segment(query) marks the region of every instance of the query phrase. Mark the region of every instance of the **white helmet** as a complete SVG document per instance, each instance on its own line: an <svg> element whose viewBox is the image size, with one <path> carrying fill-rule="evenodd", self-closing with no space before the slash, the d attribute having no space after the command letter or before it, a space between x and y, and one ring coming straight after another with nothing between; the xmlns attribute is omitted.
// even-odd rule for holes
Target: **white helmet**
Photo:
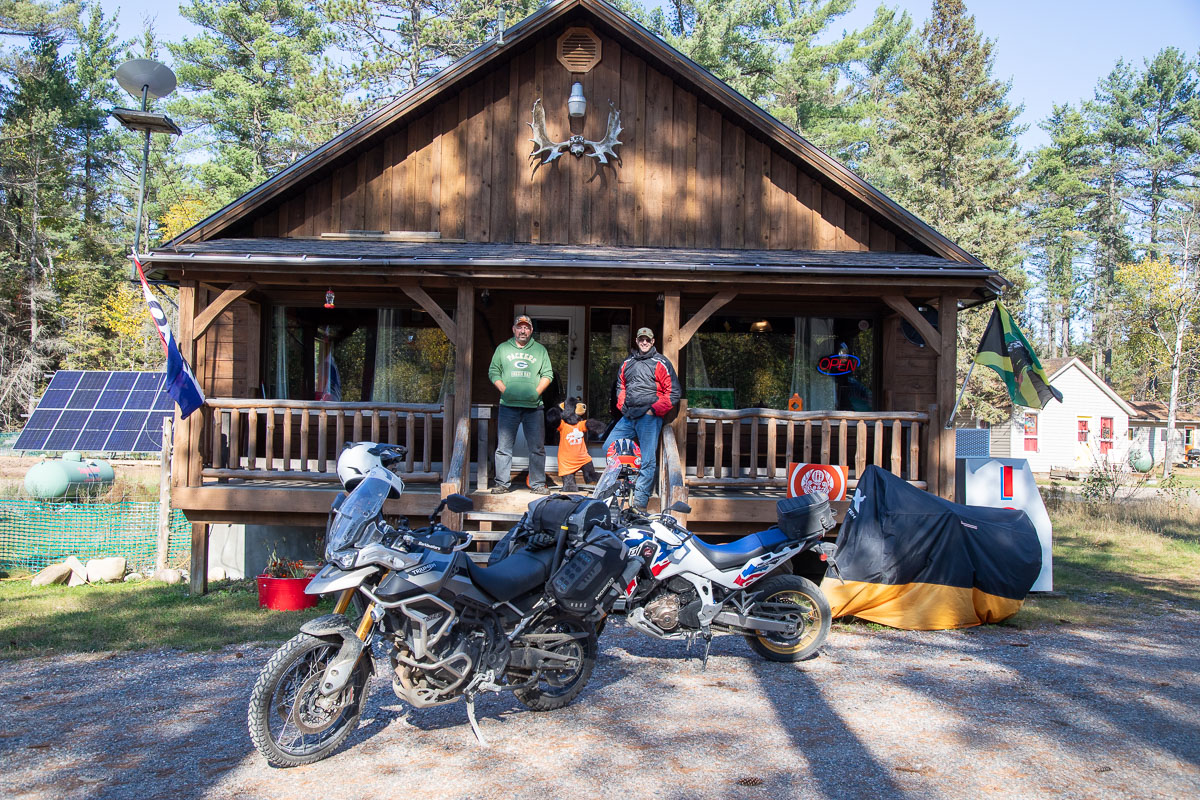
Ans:
<svg viewBox="0 0 1200 800"><path fill-rule="evenodd" d="M399 477L384 467L379 454L379 446L373 442L347 442L337 461L337 474L346 491L352 491L375 469L380 469L382 473L379 477L385 477L392 486L391 496L398 497L403 491L403 483Z"/></svg>

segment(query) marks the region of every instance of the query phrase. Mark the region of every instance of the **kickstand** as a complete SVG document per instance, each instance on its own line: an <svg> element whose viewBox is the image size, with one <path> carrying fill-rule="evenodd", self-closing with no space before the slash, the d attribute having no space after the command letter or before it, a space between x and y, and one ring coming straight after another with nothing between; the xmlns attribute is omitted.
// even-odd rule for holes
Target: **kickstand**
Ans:
<svg viewBox="0 0 1200 800"><path fill-rule="evenodd" d="M468 719L473 732L477 739L479 745L484 748L489 747L481 732L476 719L474 705L474 698L469 696L466 700L466 707Z"/></svg>
<svg viewBox="0 0 1200 800"><path fill-rule="evenodd" d="M701 670L706 671L707 662L711 645L712 637L711 633L705 633L705 646L701 661Z"/></svg>

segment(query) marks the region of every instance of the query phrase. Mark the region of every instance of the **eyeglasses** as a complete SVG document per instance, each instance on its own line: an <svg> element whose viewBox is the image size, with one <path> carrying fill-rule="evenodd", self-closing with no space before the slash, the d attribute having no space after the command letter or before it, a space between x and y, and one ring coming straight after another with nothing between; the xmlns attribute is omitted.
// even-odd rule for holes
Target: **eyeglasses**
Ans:
<svg viewBox="0 0 1200 800"><path fill-rule="evenodd" d="M655 340L649 337L641 336L643 337L638 337L636 341L640 343L651 343Z"/></svg>

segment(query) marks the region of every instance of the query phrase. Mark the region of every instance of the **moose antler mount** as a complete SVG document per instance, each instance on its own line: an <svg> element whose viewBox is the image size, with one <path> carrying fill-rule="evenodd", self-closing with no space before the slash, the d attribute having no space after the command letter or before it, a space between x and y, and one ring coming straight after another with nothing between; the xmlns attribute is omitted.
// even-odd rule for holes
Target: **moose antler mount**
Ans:
<svg viewBox="0 0 1200 800"><path fill-rule="evenodd" d="M605 138L599 141L588 140L578 134L572 135L569 139L557 142L550 139L546 127L546 115L540 98L534 102L530 126L533 132L534 149L530 154L530 158L543 158L540 164L549 164L565 152L569 152L577 158L585 155L597 159L602 164L608 164L608 158L611 157L620 162L620 157L613 148L623 143L617 139L622 130L619 112L610 101L610 110Z"/></svg>

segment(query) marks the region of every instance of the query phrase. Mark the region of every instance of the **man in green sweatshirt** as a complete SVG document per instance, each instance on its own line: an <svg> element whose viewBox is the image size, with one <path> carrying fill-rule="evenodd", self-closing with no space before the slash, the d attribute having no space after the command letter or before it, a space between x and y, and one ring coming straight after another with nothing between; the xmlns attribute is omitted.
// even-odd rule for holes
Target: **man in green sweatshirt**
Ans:
<svg viewBox="0 0 1200 800"><path fill-rule="evenodd" d="M492 358L489 370L489 378L501 393L497 431L497 448L495 456L495 495L511 491L511 464L517 429L521 426L529 452L530 487L535 494L548 494L545 472L545 422L541 396L552 380L553 372L549 356L544 346L532 340L533 326L530 316L517 315L513 325L513 338L499 345Z"/></svg>

